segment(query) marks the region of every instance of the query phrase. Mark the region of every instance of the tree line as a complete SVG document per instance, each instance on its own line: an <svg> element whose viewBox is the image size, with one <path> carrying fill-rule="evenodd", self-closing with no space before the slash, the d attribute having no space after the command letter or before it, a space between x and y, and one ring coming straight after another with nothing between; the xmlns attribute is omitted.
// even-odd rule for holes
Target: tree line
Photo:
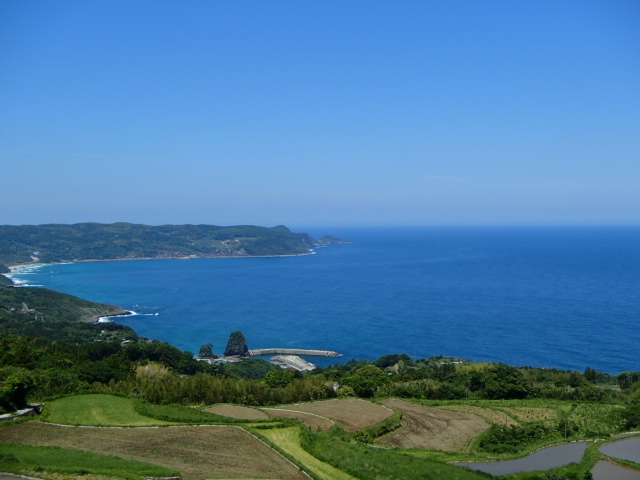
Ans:
<svg viewBox="0 0 640 480"><path fill-rule="evenodd" d="M377 362L355 361L319 369L307 374L281 369L259 359L249 359L237 364L211 364L196 361L192 353L182 351L166 343L137 338L130 343L118 341L82 341L68 342L8 333L0 331L0 381L11 383L12 374L19 376L33 398L42 399L57 395L91 390L110 391L133 396L155 403L217 403L226 402L250 405L270 405L327 398L353 396L364 398L387 397L446 400L463 399L512 399L543 398L563 400L638 404L640 400L640 372L627 372L614 376L588 369L584 372L534 368L519 368L502 364L478 364L439 357L414 361L406 355L383 356ZM72 331L87 325L68 322L65 326ZM91 328L124 328L113 324L91 326ZM4 407L16 404L14 396ZM149 364L157 367L144 369Z"/></svg>

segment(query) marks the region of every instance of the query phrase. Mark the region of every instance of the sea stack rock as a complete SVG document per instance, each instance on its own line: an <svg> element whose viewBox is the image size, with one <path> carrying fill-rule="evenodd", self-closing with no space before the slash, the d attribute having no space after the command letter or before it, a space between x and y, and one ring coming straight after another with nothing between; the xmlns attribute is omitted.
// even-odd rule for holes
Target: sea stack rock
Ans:
<svg viewBox="0 0 640 480"><path fill-rule="evenodd" d="M246 340L244 334L240 331L236 331L231 334L227 345L225 351L224 356L232 356L249 357L249 351Z"/></svg>

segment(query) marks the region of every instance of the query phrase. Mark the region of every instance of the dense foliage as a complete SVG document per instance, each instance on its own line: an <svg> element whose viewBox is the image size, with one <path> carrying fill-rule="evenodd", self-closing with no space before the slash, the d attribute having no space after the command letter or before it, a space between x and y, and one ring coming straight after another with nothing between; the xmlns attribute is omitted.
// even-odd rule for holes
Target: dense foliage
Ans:
<svg viewBox="0 0 640 480"><path fill-rule="evenodd" d="M284 226L270 228L254 226L238 226L226 227L207 225L174 225L152 226L124 223L105 224L91 223L81 223L72 225L52 224L44 225L0 226L0 262L7 264L29 263L36 260L47 263L64 261L118 259L241 256L306 254L315 242L307 233L294 233Z"/></svg>
<svg viewBox="0 0 640 480"><path fill-rule="evenodd" d="M515 425L492 425L488 431L480 438L479 449L493 453L514 453L520 450L523 446L534 445L539 442L546 439L553 438L562 439L560 431L552 426L539 423L533 423L525 426Z"/></svg>
<svg viewBox="0 0 640 480"><path fill-rule="evenodd" d="M74 296L42 288L17 288L9 286L0 286L0 319L11 318L27 320L32 319L43 321L65 320L72 321L96 321L98 317L126 313L121 309L115 306L102 304L84 300Z"/></svg>

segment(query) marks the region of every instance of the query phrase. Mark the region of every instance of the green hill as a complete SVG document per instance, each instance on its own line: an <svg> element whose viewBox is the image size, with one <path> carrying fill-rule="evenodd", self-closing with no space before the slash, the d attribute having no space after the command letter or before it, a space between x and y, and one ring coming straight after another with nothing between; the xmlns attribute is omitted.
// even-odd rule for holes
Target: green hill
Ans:
<svg viewBox="0 0 640 480"><path fill-rule="evenodd" d="M279 226L271 228L254 226L171 225L153 226L125 223L104 224L94 223L80 223L71 225L58 224L13 226L9 225L0 226L0 264L6 265L37 262L47 263L80 260L103 260L149 258L196 258L242 256L296 255L309 253L311 246L317 242L306 233L293 233L287 227Z"/></svg>
<svg viewBox="0 0 640 480"><path fill-rule="evenodd" d="M126 314L120 307L92 302L70 295L42 288L19 288L8 286L0 286L0 320L20 318L23 322L29 320L87 322L96 321L100 316Z"/></svg>

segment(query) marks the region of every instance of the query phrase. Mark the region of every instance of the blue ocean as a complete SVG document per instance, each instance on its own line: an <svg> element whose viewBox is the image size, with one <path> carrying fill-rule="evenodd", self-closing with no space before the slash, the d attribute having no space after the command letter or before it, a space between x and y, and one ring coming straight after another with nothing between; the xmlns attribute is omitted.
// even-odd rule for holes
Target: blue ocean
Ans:
<svg viewBox="0 0 640 480"><path fill-rule="evenodd" d="M186 351L197 352L202 344L214 343L214 352L222 354L231 331L242 330L251 348L283 347L334 350L344 355L340 360L309 359L320 365L357 359L376 359L384 354L405 353L416 359L440 355L483 361L503 362L513 365L583 370L587 367L614 374L629 370L640 371L640 227L508 227L431 228L369 228L297 229L315 236L334 234L352 242L317 248L314 254L292 257L98 262L48 265L15 275L15 279L101 302L115 304L138 314L116 320L134 328L140 335L168 342Z"/></svg>

